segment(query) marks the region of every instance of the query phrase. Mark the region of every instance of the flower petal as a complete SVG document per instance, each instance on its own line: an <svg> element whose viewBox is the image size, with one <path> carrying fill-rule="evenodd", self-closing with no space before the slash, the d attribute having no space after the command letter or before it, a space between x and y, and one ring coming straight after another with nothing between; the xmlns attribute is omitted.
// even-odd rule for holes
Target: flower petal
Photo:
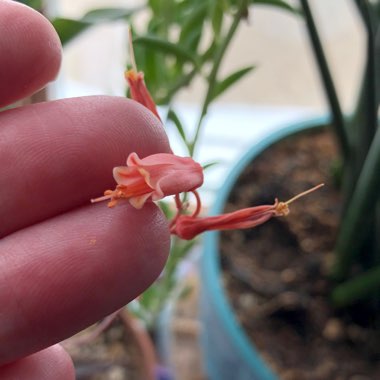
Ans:
<svg viewBox="0 0 380 380"><path fill-rule="evenodd" d="M137 209L141 209L144 205L147 200L151 197L152 193L148 193L143 195L129 198L129 201L131 205Z"/></svg>
<svg viewBox="0 0 380 380"><path fill-rule="evenodd" d="M199 234L206 231L217 230L222 230L241 229L252 228L264 223L276 215L275 206L277 205L266 205L262 206L252 207L233 212L211 217L195 217L184 215L180 215L175 222L171 229L171 232L183 239L190 240Z"/></svg>

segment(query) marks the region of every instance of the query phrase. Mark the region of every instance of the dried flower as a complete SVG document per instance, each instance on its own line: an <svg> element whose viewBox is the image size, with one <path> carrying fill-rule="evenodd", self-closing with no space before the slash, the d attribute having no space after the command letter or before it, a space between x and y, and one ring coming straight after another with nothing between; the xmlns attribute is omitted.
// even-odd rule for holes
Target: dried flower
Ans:
<svg viewBox="0 0 380 380"><path fill-rule="evenodd" d="M158 113L155 103L152 98L145 84L144 80L144 76L143 72L138 72L134 69L131 69L125 72L125 77L129 85L131 93L131 98L136 101L143 105L156 115L161 122L161 119Z"/></svg>
<svg viewBox="0 0 380 380"><path fill-rule="evenodd" d="M127 166L114 167L113 172L113 176L118 185L115 190L106 190L103 196L92 200L92 202L97 202L105 200L109 200L108 207L114 207L120 199L127 199L135 208L140 209L145 203L149 199L156 201L161 199L169 195L175 195L185 192L193 192L203 184L203 168L190 157L180 157L173 154L165 153L154 154L140 159L136 153L131 153L127 159Z"/></svg>
<svg viewBox="0 0 380 380"><path fill-rule="evenodd" d="M127 81L130 88L131 98L141 104L147 108L161 120L157 110L156 105L153 99L148 90L144 81L144 72L138 72L134 54L133 44L132 37L132 32L129 28L129 49L130 57L132 65L132 69L125 71L124 76Z"/></svg>
<svg viewBox="0 0 380 380"><path fill-rule="evenodd" d="M197 236L197 235L206 231L217 230L227 230L252 228L264 223L275 216L284 216L288 215L289 211L288 205L295 200L321 187L323 183L294 197L286 202L279 202L277 199L273 205L264 205L242 209L237 211L216 216L206 217L202 217L183 215L176 216L175 222L171 226L171 233L178 236L183 239L190 240Z"/></svg>

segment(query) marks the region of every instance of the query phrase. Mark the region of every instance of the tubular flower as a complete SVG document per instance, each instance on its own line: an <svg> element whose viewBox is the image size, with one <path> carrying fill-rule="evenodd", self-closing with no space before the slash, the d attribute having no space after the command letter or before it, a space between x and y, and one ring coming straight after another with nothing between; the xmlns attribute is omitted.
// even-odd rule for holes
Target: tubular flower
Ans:
<svg viewBox="0 0 380 380"><path fill-rule="evenodd" d="M114 207L120 199L128 199L132 206L138 209L142 208L147 200L156 201L170 195L176 195L182 192L193 192L203 184L203 168L190 157L180 157L173 154L165 153L154 154L140 159L136 153L131 153L127 159L126 166L115 167L113 170L113 175L117 185L115 190L106 190L103 196L92 200L92 202L97 202L105 200L109 200L108 207Z"/></svg>
<svg viewBox="0 0 380 380"><path fill-rule="evenodd" d="M144 76L143 72L138 72L134 69L126 71L124 75L129 85L131 93L131 98L141 104L147 108L156 115L159 120L162 121L157 111L156 105L151 96L145 84L144 80Z"/></svg>
<svg viewBox="0 0 380 380"><path fill-rule="evenodd" d="M191 240L196 236L206 231L217 230L226 230L252 228L264 223L274 216L285 215L290 211L285 207L281 214L277 207L281 204L277 202L273 205L264 205L242 209L237 211L216 216L206 217L196 217L185 215L181 215L177 218L176 222L172 228L171 233L185 240Z"/></svg>
<svg viewBox="0 0 380 380"><path fill-rule="evenodd" d="M279 202L277 199L273 205L264 205L242 209L237 211L216 216L206 217L200 217L184 215L180 215L176 217L175 222L171 226L171 233L185 240L190 240L197 236L197 235L206 231L217 230L245 229L255 227L266 222L273 217L281 216L285 216L289 214L289 204L300 197L309 193L324 185L321 184L294 197L286 202Z"/></svg>

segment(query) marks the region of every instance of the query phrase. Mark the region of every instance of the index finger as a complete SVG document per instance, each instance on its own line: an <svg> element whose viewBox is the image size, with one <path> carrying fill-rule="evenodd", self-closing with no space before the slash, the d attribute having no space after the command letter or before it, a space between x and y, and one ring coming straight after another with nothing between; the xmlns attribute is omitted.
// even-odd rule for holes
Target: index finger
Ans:
<svg viewBox="0 0 380 380"><path fill-rule="evenodd" d="M4 106L29 95L35 92L44 86L50 81L54 79L58 72L61 60L61 45L57 34L49 21L36 11L15 1L4 0L0 0L0 98L0 107Z"/></svg>
<svg viewBox="0 0 380 380"><path fill-rule="evenodd" d="M129 153L134 151L143 157L157 152L170 152L168 140L161 124L152 113L134 101L116 97L95 96L80 98L68 99L45 103L41 103L7 111L0 114L0 161L3 169L0 178L0 237L84 204L89 204L91 198L101 195L107 189L115 186L112 174L113 167L124 164Z"/></svg>

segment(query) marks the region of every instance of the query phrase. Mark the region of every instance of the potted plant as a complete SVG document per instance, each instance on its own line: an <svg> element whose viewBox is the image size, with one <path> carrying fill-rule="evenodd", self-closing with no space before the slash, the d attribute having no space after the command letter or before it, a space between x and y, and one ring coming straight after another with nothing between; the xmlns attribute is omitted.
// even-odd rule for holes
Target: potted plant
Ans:
<svg viewBox="0 0 380 380"><path fill-rule="evenodd" d="M379 2L353 1L365 27L367 39L367 49L366 60L355 110L351 116L344 117L309 5L307 0L301 0L300 5L330 107L331 118L315 120L290 126L269 137L251 149L235 167L224 184L212 212L219 213L225 209L228 198L234 202L233 206L246 206L241 199L244 191L239 192L234 188L243 184L246 193L257 193L247 198L249 202L253 199L260 202L262 193L255 191L257 187L264 186L267 193L271 191L270 186L276 186L276 182L270 180L280 172L265 162L271 159L286 160L286 156L279 155L274 145L286 138L288 161L293 156L305 161L306 150L318 151L318 141L314 131L311 138L313 142L304 149L301 156L297 156L295 140L301 131L323 125L328 127L335 137L337 152L322 164L314 162L314 166L325 166L330 179L325 179L334 193L331 199L336 206L337 224L326 229L336 228L336 236L330 249L334 252L321 260L322 252L311 251L310 256L319 254L311 270L320 274L312 279L322 285L323 290L305 286L301 290L297 277L301 276L299 268L293 261L302 261L301 255L294 258L291 254L284 259L277 258L276 266L281 269L274 277L274 270L266 277L260 272L264 267L258 261L269 260L271 244L255 263L256 271L249 273L242 268L248 262L240 257L240 266L229 262L229 254L220 256L223 243L227 252L234 244L239 247L234 250L235 255L248 244L251 256L260 255L260 236L250 234L240 243L241 235L221 238L218 233L209 233L205 238L205 250L202 261L201 319L208 328L204 329L203 344L209 376L213 379L233 378L244 379L273 379L277 377L268 362L285 378L335 378L361 374L376 378L379 368L375 366L377 348L369 348L370 337L378 335L380 274L378 258L379 246L377 235L379 231L378 206L380 186L380 135L378 126L379 88ZM308 350L313 341L304 330L293 335L303 340L303 351L298 351L298 363L310 362L311 374L301 366L292 368L290 363L276 364L273 356L278 355L286 362L284 351L295 349L281 338L281 332L273 330L274 342L285 345L283 350L266 355L267 365L258 354L242 325L256 324L257 330L266 328L259 321L251 322L256 317L252 313L247 316L251 321L244 321L244 316L239 316L233 311L241 301L232 298L228 302L221 280L229 284L229 277L221 274L221 258L223 266L236 272L230 277L236 277L255 293L254 297L246 297L244 303L263 316L279 329L281 318L290 320L294 330L311 326L310 313L316 312L321 321L321 329L316 332L319 338L327 338L333 350L338 351L343 344L356 346L356 352L368 357L369 364L367 368L353 366L355 356L342 356L341 361L350 361L351 369L342 364L341 372L331 361L324 361L324 368L318 367L318 352ZM313 304L308 297L320 300L322 294L325 298L324 307L331 307L328 312L320 309L305 311L304 301ZM292 251L298 253L298 238L291 235L294 231L293 226L277 228L281 234L285 232L296 241ZM274 239L283 244L284 240L272 231L272 235L263 233L263 240ZM261 175L267 177L269 181L257 183L260 169L251 169L262 166ZM260 293L267 293L267 304L253 305L262 299ZM291 179L284 176L279 181L289 188ZM285 291L284 295L272 289L276 284ZM298 290L294 291L294 285L284 286L287 281L298 284ZM308 220L303 218L303 224L312 224L313 213ZM313 176L313 172L303 172L302 177ZM228 289L229 297L236 297L236 293ZM304 278L310 268L301 272ZM315 206L323 209L325 205L321 203ZM311 210L307 207L303 212L307 214ZM286 248L282 247L283 254L287 254ZM296 293L306 296L297 298ZM256 183L248 182L251 177ZM296 134L293 140L288 136ZM262 161L255 160L262 155ZM278 263L284 260L283 266ZM292 335L286 335L289 340Z"/></svg>

